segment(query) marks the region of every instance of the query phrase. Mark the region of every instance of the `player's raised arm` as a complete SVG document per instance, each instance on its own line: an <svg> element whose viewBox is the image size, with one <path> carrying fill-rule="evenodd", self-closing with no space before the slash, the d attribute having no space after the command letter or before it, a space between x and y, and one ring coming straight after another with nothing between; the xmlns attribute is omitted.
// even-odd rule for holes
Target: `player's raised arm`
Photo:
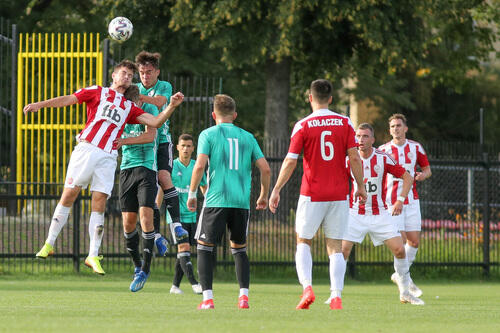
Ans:
<svg viewBox="0 0 500 333"><path fill-rule="evenodd" d="M269 202L269 208L273 214L275 213L280 201L280 191L290 178L297 165L297 159L295 158L286 157L281 167L279 175L270 197Z"/></svg>
<svg viewBox="0 0 500 333"><path fill-rule="evenodd" d="M42 108L51 107L57 107L55 108L63 107L71 105L78 103L78 99L75 95L71 94L72 95L67 95L53 98L48 100L33 103L26 105L23 109L24 114L27 114L29 112L36 112Z"/></svg>
<svg viewBox="0 0 500 333"><path fill-rule="evenodd" d="M265 158L261 158L256 161L256 165L260 172L261 189L259 197L257 201L256 210L263 210L267 208L268 204L268 199L270 184L271 171L268 163Z"/></svg>
<svg viewBox="0 0 500 333"><path fill-rule="evenodd" d="M161 109L167 102L167 98L164 96L160 95L154 96L150 96L141 94L140 97L140 101L146 103L154 105L159 109Z"/></svg>
<svg viewBox="0 0 500 333"><path fill-rule="evenodd" d="M113 149L117 150L123 146L123 145L127 145L144 144L153 142L155 139L157 131L157 128L146 126L145 129L144 133L136 137L118 138L113 142Z"/></svg>
<svg viewBox="0 0 500 333"><path fill-rule="evenodd" d="M173 113L176 107L182 103L184 96L181 92L177 92L175 95L171 96L171 101L169 105L161 112L156 117L148 113L144 113L137 117L137 120L141 123L149 126L158 128L162 126L162 125Z"/></svg>

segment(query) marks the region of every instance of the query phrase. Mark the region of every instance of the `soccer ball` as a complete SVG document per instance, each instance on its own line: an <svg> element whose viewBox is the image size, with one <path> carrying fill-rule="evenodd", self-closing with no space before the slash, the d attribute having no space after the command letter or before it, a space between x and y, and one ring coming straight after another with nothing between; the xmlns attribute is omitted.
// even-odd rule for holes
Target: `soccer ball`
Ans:
<svg viewBox="0 0 500 333"><path fill-rule="evenodd" d="M111 38L119 42L123 42L129 39L133 32L133 26L130 20L125 17L115 17L109 24L108 28L108 32Z"/></svg>

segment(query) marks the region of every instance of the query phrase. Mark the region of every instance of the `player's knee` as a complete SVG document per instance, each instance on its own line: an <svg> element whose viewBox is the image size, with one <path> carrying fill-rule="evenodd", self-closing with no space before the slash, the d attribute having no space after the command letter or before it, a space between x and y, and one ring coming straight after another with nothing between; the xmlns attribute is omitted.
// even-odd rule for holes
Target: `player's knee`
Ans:
<svg viewBox="0 0 500 333"><path fill-rule="evenodd" d="M237 248L231 247L231 252L233 255L244 254L245 254L247 250L246 246L244 247Z"/></svg>
<svg viewBox="0 0 500 333"><path fill-rule="evenodd" d="M178 248L178 252L190 252L190 247L189 243L181 243L183 244L179 244L177 248Z"/></svg>
<svg viewBox="0 0 500 333"><path fill-rule="evenodd" d="M297 236L297 244L302 243L306 244L310 246L311 246L312 242L312 240L311 239L301 238Z"/></svg>
<svg viewBox="0 0 500 333"><path fill-rule="evenodd" d="M402 246L397 246L397 247L393 249L393 253L396 258L401 259L405 257L406 255L404 246L400 245Z"/></svg>
<svg viewBox="0 0 500 333"><path fill-rule="evenodd" d="M407 240L407 244L411 246L411 247L418 248L419 246L419 239L412 239L408 238Z"/></svg>
<svg viewBox="0 0 500 333"><path fill-rule="evenodd" d="M198 243L197 248L198 252L199 251L213 252L215 248L213 244L206 244Z"/></svg>
<svg viewBox="0 0 500 333"><path fill-rule="evenodd" d="M353 245L343 241L342 244L342 253L344 257L344 258L346 261L349 257L351 252L352 246Z"/></svg>

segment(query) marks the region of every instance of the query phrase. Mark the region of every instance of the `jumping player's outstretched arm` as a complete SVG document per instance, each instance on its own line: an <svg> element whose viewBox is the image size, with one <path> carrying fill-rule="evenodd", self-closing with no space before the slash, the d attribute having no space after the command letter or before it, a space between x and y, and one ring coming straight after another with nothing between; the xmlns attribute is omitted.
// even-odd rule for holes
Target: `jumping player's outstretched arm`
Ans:
<svg viewBox="0 0 500 333"><path fill-rule="evenodd" d="M269 202L269 208L273 214L275 213L280 201L280 191L283 186L287 183L296 167L297 163L297 159L288 157L286 157L281 167L279 175L270 197Z"/></svg>
<svg viewBox="0 0 500 333"><path fill-rule="evenodd" d="M157 128L146 126L145 128L145 132L140 135L135 137L121 138L117 138L113 143L113 149L117 150L123 146L123 145L127 145L144 144L153 142L156 136L157 130Z"/></svg>
<svg viewBox="0 0 500 333"><path fill-rule="evenodd" d="M53 98L48 100L46 100L26 105L23 109L24 114L27 114L29 112L36 112L43 108L49 107L53 107L57 108L72 105L78 103L78 99L75 95L71 94L72 95L67 95Z"/></svg>
<svg viewBox="0 0 500 333"><path fill-rule="evenodd" d="M160 95L154 96L150 96L141 94L140 97L140 101L154 105L159 109L161 109L167 102L167 98L164 96Z"/></svg>
<svg viewBox="0 0 500 333"><path fill-rule="evenodd" d="M259 197L257 201L256 208L258 210L263 210L267 208L268 204L268 199L270 184L271 171L268 163L265 158L261 158L256 161L256 165L260 172L261 189Z"/></svg>
<svg viewBox="0 0 500 333"><path fill-rule="evenodd" d="M137 117L139 123L158 128L162 126L162 125L173 113L176 107L182 103L184 96L181 92L177 92L176 94L172 96L169 105L165 109L158 114L158 116L154 116L148 113L144 113Z"/></svg>

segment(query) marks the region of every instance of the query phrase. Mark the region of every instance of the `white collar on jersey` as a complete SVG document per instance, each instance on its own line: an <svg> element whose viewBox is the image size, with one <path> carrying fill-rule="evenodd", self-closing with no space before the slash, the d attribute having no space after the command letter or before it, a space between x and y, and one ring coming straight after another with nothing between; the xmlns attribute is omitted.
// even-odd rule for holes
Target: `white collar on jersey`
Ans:
<svg viewBox="0 0 500 333"><path fill-rule="evenodd" d="M407 143L408 145L408 139L405 139L405 142L401 145L396 144L392 139L391 141L391 145L398 147L404 147Z"/></svg>

